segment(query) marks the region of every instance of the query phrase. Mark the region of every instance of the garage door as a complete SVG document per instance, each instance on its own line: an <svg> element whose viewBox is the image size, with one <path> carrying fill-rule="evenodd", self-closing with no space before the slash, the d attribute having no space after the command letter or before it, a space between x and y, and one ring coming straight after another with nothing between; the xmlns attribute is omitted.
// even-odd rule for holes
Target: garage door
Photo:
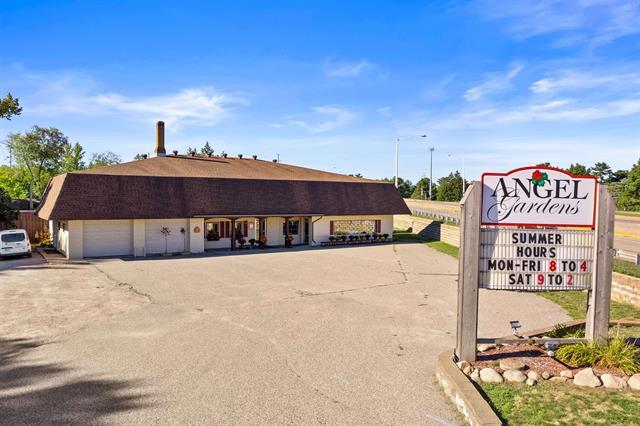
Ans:
<svg viewBox="0 0 640 426"><path fill-rule="evenodd" d="M145 221L145 232L146 254L157 254L165 252L165 236L161 231L165 227L170 231L166 238L166 251L169 253L177 253L185 251L188 246L186 242L188 228L186 219L154 219ZM182 229L186 233L181 233Z"/></svg>
<svg viewBox="0 0 640 426"><path fill-rule="evenodd" d="M83 230L83 245L84 257L118 256L133 255L133 228L132 221L128 220L93 220L91 221L84 221Z"/></svg>

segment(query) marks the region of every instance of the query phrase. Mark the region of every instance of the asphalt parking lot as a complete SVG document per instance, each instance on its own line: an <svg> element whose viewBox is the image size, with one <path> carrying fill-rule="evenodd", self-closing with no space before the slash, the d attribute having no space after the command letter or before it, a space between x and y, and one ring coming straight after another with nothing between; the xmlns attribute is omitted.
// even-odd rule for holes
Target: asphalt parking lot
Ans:
<svg viewBox="0 0 640 426"><path fill-rule="evenodd" d="M461 420L434 383L434 363L439 352L454 346L457 260L419 244L400 244L291 251L257 251L241 255L163 258L129 261L116 259L102 260L57 271L54 265L19 263L0 269L0 304L13 326L0 328L2 365L0 369L0 424L52 423L81 424L183 423L198 424L294 423L387 424L457 424ZM509 334L508 320L519 319L528 330L569 320L563 309L533 294L481 292L480 334L485 336ZM47 304L33 303L31 312L21 317L11 311L21 285L34 287L24 297L47 299L39 293L54 294L64 281L69 287L64 299ZM74 314L62 315L68 323L48 330L47 316L67 311L75 293L83 302L74 301ZM25 319L42 316L42 320Z"/></svg>

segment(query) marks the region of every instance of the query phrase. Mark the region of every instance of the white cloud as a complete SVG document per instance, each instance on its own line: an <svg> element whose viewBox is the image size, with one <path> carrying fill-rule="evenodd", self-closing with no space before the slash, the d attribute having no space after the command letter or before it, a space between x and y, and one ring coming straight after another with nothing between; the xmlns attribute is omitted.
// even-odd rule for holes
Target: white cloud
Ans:
<svg viewBox="0 0 640 426"><path fill-rule="evenodd" d="M24 72L15 85L21 88L21 99L24 105L28 105L30 113L45 115L77 114L97 116L106 115L117 115L136 120L152 122L158 120L166 121L168 130L174 130L184 125L212 126L229 117L235 108L248 103L244 96L220 91L208 86L202 87L186 88L179 91L148 96L129 96L119 93L100 90L100 83L86 75L68 72L48 74L40 74Z"/></svg>
<svg viewBox="0 0 640 426"><path fill-rule="evenodd" d="M303 128L308 132L312 134L323 133L331 131L344 126L354 121L358 115L354 112L346 108L333 105L322 106L314 107L311 114L297 115L287 117L288 124Z"/></svg>
<svg viewBox="0 0 640 426"><path fill-rule="evenodd" d="M504 21L508 32L518 39L525 39L546 34L554 34L558 37L552 44L557 47L576 46L580 44L588 46L601 46L623 37L640 33L640 3L636 0L578 0L574 1L552 0L534 2L527 0L513 0L497 2L493 0L478 0L472 8L487 19Z"/></svg>
<svg viewBox="0 0 640 426"><path fill-rule="evenodd" d="M485 81L482 83L469 89L465 92L464 97L467 101L476 101L492 93L503 91L511 87L511 80L515 78L520 73L524 67L522 64L512 64L506 72L500 73L487 73L485 76Z"/></svg>
<svg viewBox="0 0 640 426"><path fill-rule="evenodd" d="M337 62L330 58L329 58L325 61L324 70L325 75L330 78L351 78L356 77L369 70L373 67L372 63L365 59L361 59L357 61L349 61Z"/></svg>
<svg viewBox="0 0 640 426"><path fill-rule="evenodd" d="M596 74L591 72L572 70L565 70L558 73L553 77L544 78L536 81L530 87L531 91L535 93L555 93L560 91L581 90L604 86L609 90L619 88L627 89L631 87L640 85L640 73L602 74Z"/></svg>

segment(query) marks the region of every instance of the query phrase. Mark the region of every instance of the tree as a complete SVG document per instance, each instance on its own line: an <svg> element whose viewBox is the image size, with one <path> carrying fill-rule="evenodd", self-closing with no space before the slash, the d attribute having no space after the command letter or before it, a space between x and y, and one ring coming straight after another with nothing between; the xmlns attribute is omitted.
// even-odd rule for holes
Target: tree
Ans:
<svg viewBox="0 0 640 426"><path fill-rule="evenodd" d="M196 156L197 154L197 150L194 148L188 147L187 150L187 155L190 156Z"/></svg>
<svg viewBox="0 0 640 426"><path fill-rule="evenodd" d="M28 198L29 192L29 178L24 174L22 169L5 165L0 165L0 189L3 188L9 195L13 199L24 199Z"/></svg>
<svg viewBox="0 0 640 426"><path fill-rule="evenodd" d="M34 126L30 131L24 134L16 133L8 135L7 145L15 157L19 167L23 168L33 186L35 196L41 196L51 176L59 170L60 162L65 145L69 143L67 137L56 128L42 128L38 126Z"/></svg>
<svg viewBox="0 0 640 426"><path fill-rule="evenodd" d="M7 228L11 228L14 222L18 216L18 210L14 208L11 202L12 200L8 193L4 188L0 187L0 224L2 224Z"/></svg>
<svg viewBox="0 0 640 426"><path fill-rule="evenodd" d="M612 175L612 171L610 167L607 163L603 162L597 162L593 167L588 170L590 174L596 177L600 183L604 183L610 181Z"/></svg>
<svg viewBox="0 0 640 426"><path fill-rule="evenodd" d="M569 168L566 169L566 171L575 176L585 176L589 175L589 173L587 167L579 163L574 164L572 163Z"/></svg>
<svg viewBox="0 0 640 426"><path fill-rule="evenodd" d="M118 155L110 151L108 151L101 153L92 153L88 168L94 168L107 166L121 163L121 157Z"/></svg>
<svg viewBox="0 0 640 426"><path fill-rule="evenodd" d="M201 149L201 154L205 156L209 156L213 155L214 151L214 150L210 145L208 141L207 140L205 144Z"/></svg>
<svg viewBox="0 0 640 426"><path fill-rule="evenodd" d="M134 157L133 159L136 160L140 160L148 158L148 154L144 153L137 153Z"/></svg>
<svg viewBox="0 0 640 426"><path fill-rule="evenodd" d="M620 195L618 199L618 208L625 210L636 211L640 211L640 159L629 171L627 176L625 185L623 187Z"/></svg>
<svg viewBox="0 0 640 426"><path fill-rule="evenodd" d="M19 99L12 96L10 92L5 97L5 98L0 100L0 118L5 118L10 121L12 116L20 115L23 109L19 105Z"/></svg>
<svg viewBox="0 0 640 426"><path fill-rule="evenodd" d="M454 173L450 173L448 176L440 178L438 181L437 197L435 198L439 201L458 201L462 198L463 192L462 190L463 186L463 180L459 172L457 171Z"/></svg>
<svg viewBox="0 0 640 426"><path fill-rule="evenodd" d="M626 170L619 169L611 174L610 182L623 182L627 177L630 171Z"/></svg>
<svg viewBox="0 0 640 426"><path fill-rule="evenodd" d="M70 144L65 145L63 149L62 158L60 162L60 171L63 173L86 169L86 165L84 161L85 152L83 148L77 141L74 145Z"/></svg>
<svg viewBox="0 0 640 426"><path fill-rule="evenodd" d="M424 177L418 181L415 185L410 198L417 199L429 199L429 178ZM434 199L437 193L437 189L436 185L432 185L432 199Z"/></svg>
<svg viewBox="0 0 640 426"><path fill-rule="evenodd" d="M414 186L410 180L405 180L398 176L398 190L403 198L409 198L413 192ZM391 178L384 178L383 181L391 183L395 183L395 177Z"/></svg>

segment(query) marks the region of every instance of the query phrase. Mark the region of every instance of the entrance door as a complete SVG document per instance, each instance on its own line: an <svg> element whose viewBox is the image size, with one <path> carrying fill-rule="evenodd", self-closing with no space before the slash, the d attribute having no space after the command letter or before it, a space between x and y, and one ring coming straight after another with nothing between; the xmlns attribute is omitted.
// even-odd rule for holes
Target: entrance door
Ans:
<svg viewBox="0 0 640 426"><path fill-rule="evenodd" d="M305 218L303 219L304 227L304 235L303 233L304 240L304 244L309 244L309 232L310 222L309 218Z"/></svg>

